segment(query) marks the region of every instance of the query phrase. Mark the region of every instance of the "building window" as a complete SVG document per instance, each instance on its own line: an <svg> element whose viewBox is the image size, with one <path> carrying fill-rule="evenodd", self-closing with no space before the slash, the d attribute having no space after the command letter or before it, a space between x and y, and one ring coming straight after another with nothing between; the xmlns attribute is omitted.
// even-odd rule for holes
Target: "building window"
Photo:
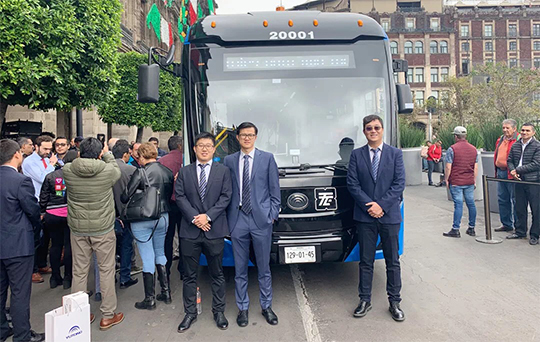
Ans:
<svg viewBox="0 0 540 342"><path fill-rule="evenodd" d="M485 64L487 65L495 63L494 62L493 58L488 58L485 60Z"/></svg>
<svg viewBox="0 0 540 342"><path fill-rule="evenodd" d="M406 18L406 29L409 31L413 31L415 28L415 19L413 18Z"/></svg>
<svg viewBox="0 0 540 342"><path fill-rule="evenodd" d="M418 106L423 106L424 104L424 91L417 90L416 92L415 90L415 101Z"/></svg>
<svg viewBox="0 0 540 342"><path fill-rule="evenodd" d="M437 68L431 67L431 72L430 70L431 76L431 82L439 82L439 77L438 73L439 69Z"/></svg>
<svg viewBox="0 0 540 342"><path fill-rule="evenodd" d="M381 25L384 30L384 31L388 32L390 29L390 19L384 18L386 19L381 19Z"/></svg>
<svg viewBox="0 0 540 342"><path fill-rule="evenodd" d="M460 28L460 36L463 37L469 37L469 26L467 25L462 25Z"/></svg>
<svg viewBox="0 0 540 342"><path fill-rule="evenodd" d="M540 51L540 41L534 41L533 44L533 50L536 51Z"/></svg>
<svg viewBox="0 0 540 342"><path fill-rule="evenodd" d="M508 27L508 36L511 37L517 37L517 24L509 24Z"/></svg>
<svg viewBox="0 0 540 342"><path fill-rule="evenodd" d="M438 45L437 41L431 41L430 44L430 53L433 54L437 54L438 52Z"/></svg>
<svg viewBox="0 0 540 342"><path fill-rule="evenodd" d="M464 42L461 44L461 48L462 52L469 52L470 49L469 48L470 46L468 42Z"/></svg>
<svg viewBox="0 0 540 342"><path fill-rule="evenodd" d="M461 70L463 75L468 75L470 71L469 68L469 60L467 59L463 59L461 65Z"/></svg>
<svg viewBox="0 0 540 342"><path fill-rule="evenodd" d="M399 77L397 72L394 72L393 74L394 78L394 82L397 83L399 83Z"/></svg>
<svg viewBox="0 0 540 342"><path fill-rule="evenodd" d="M489 24L486 24L484 27L484 36L487 37L492 37L493 33L493 25Z"/></svg>
<svg viewBox="0 0 540 342"><path fill-rule="evenodd" d="M416 83L420 83L424 82L424 68L415 68L415 81Z"/></svg>
<svg viewBox="0 0 540 342"><path fill-rule="evenodd" d="M449 72L449 68L447 67L442 67L441 70L441 81L444 82L448 81Z"/></svg>
<svg viewBox="0 0 540 342"><path fill-rule="evenodd" d="M540 69L540 59L539 57L535 57L534 60L534 66L536 69Z"/></svg>
<svg viewBox="0 0 540 342"><path fill-rule="evenodd" d="M517 51L517 42L515 41L510 41L509 44L509 50L512 51Z"/></svg>
<svg viewBox="0 0 540 342"><path fill-rule="evenodd" d="M533 24L533 36L540 36L540 24Z"/></svg>
<svg viewBox="0 0 540 342"><path fill-rule="evenodd" d="M415 44L415 53L418 54L422 54L423 52L423 43L420 41L416 41Z"/></svg>
<svg viewBox="0 0 540 342"><path fill-rule="evenodd" d="M413 72L414 69L410 68L409 71L408 73L407 71L407 83L412 83L414 82L413 77L414 77Z"/></svg>
<svg viewBox="0 0 540 342"><path fill-rule="evenodd" d="M489 41L487 42L485 42L485 51L493 51L493 42Z"/></svg>
<svg viewBox="0 0 540 342"><path fill-rule="evenodd" d="M430 27L432 31L440 31L440 19L438 18L431 18L430 21Z"/></svg>
<svg viewBox="0 0 540 342"><path fill-rule="evenodd" d="M431 96L433 96L437 101L439 98L439 91L437 90L432 90L431 92Z"/></svg>
<svg viewBox="0 0 540 342"><path fill-rule="evenodd" d="M446 41L441 41L440 44L440 53L448 53L448 42Z"/></svg>
<svg viewBox="0 0 540 342"><path fill-rule="evenodd" d="M404 45L404 53L407 54L412 54L413 52L413 43L410 41L406 41Z"/></svg>
<svg viewBox="0 0 540 342"><path fill-rule="evenodd" d="M398 43L394 41L393 40L390 44L391 55L392 54L398 54Z"/></svg>
<svg viewBox="0 0 540 342"><path fill-rule="evenodd" d="M517 59L516 58L512 58L508 60L508 63L509 67L517 67L518 63Z"/></svg>

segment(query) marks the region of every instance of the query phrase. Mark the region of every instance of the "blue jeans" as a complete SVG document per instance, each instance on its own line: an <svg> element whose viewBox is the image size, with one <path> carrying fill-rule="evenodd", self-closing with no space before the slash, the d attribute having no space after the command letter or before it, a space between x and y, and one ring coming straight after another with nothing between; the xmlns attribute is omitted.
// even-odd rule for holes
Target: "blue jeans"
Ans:
<svg viewBox="0 0 540 342"><path fill-rule="evenodd" d="M97 260L97 257L95 252L93 252L93 260L94 268L95 286L95 292L97 293L101 293L100 282L100 277L99 268Z"/></svg>
<svg viewBox="0 0 540 342"><path fill-rule="evenodd" d="M119 249L118 253L116 253L120 255L120 282L124 283L131 280L131 264L133 252L133 239L132 235L128 232L129 226L130 228L130 223L124 221L124 227L121 235L117 236L119 243Z"/></svg>
<svg viewBox="0 0 540 342"><path fill-rule="evenodd" d="M169 221L168 213L164 213L159 220L133 222L131 224L131 230L136 241L137 245L143 264L143 272L148 273L155 273L155 264L166 265L167 261L164 248L167 229ZM151 235L152 231L155 226L156 226L155 232L151 239L147 241ZM157 227L155 223L159 221Z"/></svg>
<svg viewBox="0 0 540 342"><path fill-rule="evenodd" d="M463 214L463 199L465 199L466 204L468 208L469 216L469 227L474 228L477 214L476 207L474 201L474 185L462 186L458 186L450 185L450 191L454 204L454 211L453 224L452 229L459 230L462 216Z"/></svg>
<svg viewBox="0 0 540 342"><path fill-rule="evenodd" d="M515 185L512 183L498 182L497 186L498 199L500 219L503 226L510 228L514 228L517 222L517 218L515 208ZM496 174L497 178L502 179L508 179L507 171L503 170L497 169Z"/></svg>

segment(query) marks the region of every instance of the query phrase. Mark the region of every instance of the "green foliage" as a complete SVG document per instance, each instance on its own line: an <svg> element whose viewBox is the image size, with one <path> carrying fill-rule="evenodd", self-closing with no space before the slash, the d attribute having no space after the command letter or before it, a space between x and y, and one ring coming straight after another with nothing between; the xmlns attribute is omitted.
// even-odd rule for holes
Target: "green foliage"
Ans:
<svg viewBox="0 0 540 342"><path fill-rule="evenodd" d="M465 128L467 128L467 141L478 149L482 148L483 146L483 141L482 137L481 132L477 127L472 125L469 125Z"/></svg>
<svg viewBox="0 0 540 342"><path fill-rule="evenodd" d="M409 124L404 122L400 124L400 144L402 148L420 147L424 143L425 137L425 133L424 131Z"/></svg>
<svg viewBox="0 0 540 342"><path fill-rule="evenodd" d="M139 65L147 63L147 57L135 52L129 52L127 53L119 53L117 68L118 73L120 77L120 81L115 89L115 95L107 101L101 104L98 108L98 113L104 122L131 126L144 127L150 127L155 131L173 131L180 130L182 125L181 110L181 104L182 92L180 79L166 72L161 71L159 89L160 99L158 103L141 103L137 101L138 85L138 71Z"/></svg>
<svg viewBox="0 0 540 342"><path fill-rule="evenodd" d="M496 146L496 142L498 138L502 135L502 127L501 123L490 122L486 122L478 127L480 133L483 141L483 147L485 151L494 151Z"/></svg>
<svg viewBox="0 0 540 342"><path fill-rule="evenodd" d="M1 0L0 5L0 94L3 100L12 105L16 104L27 105L31 108L44 109L56 108L67 109L74 107L89 107L106 99L111 93L111 88L118 79L115 69L116 52L120 43L120 24L121 6L118 0L77 0Z"/></svg>
<svg viewBox="0 0 540 342"><path fill-rule="evenodd" d="M437 138L442 141L442 149L443 149L447 150L449 147L455 143L455 141L453 133L453 126L449 125L443 125L439 130L437 134Z"/></svg>

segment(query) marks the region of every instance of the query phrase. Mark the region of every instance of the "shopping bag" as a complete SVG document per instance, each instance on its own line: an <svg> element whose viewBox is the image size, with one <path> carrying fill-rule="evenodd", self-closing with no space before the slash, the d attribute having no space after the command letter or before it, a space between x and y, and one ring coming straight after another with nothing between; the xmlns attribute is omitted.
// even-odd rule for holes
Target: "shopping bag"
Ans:
<svg viewBox="0 0 540 342"><path fill-rule="evenodd" d="M46 342L57 342L61 341L78 342L91 342L90 315L90 306L88 303L88 296L84 293L85 296L82 296L77 293L63 297L63 306L45 314L45 334Z"/></svg>

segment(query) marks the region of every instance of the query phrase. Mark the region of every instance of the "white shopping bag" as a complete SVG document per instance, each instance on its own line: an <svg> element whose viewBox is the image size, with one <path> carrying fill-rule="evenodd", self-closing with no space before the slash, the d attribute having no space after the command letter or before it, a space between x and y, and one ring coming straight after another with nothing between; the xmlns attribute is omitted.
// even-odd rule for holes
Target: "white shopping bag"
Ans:
<svg viewBox="0 0 540 342"><path fill-rule="evenodd" d="M62 341L79 342L91 342L90 316L90 306L88 303L88 296L86 294L86 304L83 297L78 297L75 294L63 297L63 306L45 314L45 332L46 342L58 342Z"/></svg>

